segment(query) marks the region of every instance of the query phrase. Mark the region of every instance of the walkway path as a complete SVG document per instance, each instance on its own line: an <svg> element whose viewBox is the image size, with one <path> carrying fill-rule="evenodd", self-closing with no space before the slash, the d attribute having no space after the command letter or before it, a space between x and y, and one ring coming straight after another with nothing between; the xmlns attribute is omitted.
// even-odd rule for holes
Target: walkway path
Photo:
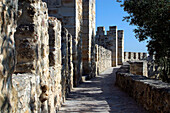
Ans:
<svg viewBox="0 0 170 113"><path fill-rule="evenodd" d="M120 90L119 88L114 85L115 81L115 73L117 69L118 68L110 68L108 69L97 77L83 83L78 87L73 90L70 94L66 101L61 108L59 112L60 113L146 113L146 112L142 107L138 106L134 100L125 93Z"/></svg>

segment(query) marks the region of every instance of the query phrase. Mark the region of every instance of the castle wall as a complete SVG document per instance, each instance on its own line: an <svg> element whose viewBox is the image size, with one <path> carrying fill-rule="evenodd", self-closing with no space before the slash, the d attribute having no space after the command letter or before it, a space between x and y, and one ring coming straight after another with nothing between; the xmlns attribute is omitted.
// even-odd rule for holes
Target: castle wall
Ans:
<svg viewBox="0 0 170 113"><path fill-rule="evenodd" d="M124 31L122 30L118 30L118 64L121 65L123 64L124 60Z"/></svg>
<svg viewBox="0 0 170 113"><path fill-rule="evenodd" d="M105 35L105 28L103 27L98 27L97 29L96 36L96 40L99 40L96 43L101 46L102 46L111 51L112 55L111 59L112 58L111 62L112 60L112 67L114 67L118 65L119 64L121 65L123 63L124 59L124 31L122 30L117 30L117 26L110 26L109 29L109 31L107 31L107 35Z"/></svg>
<svg viewBox="0 0 170 113"><path fill-rule="evenodd" d="M125 62L130 61L143 60L147 58L147 53L137 52L124 52L124 60Z"/></svg>
<svg viewBox="0 0 170 113"><path fill-rule="evenodd" d="M49 76L50 76L48 80L49 80L49 86L48 84L49 89L49 93L48 106L48 111L52 112L56 112L56 110L58 110L61 105L63 101L64 100L62 96L64 94L62 93L63 85L61 84L62 80L61 70L62 68L62 60L61 43L62 45L61 38L61 30L62 30L61 26L61 22L55 18L53 17L49 17L48 23L49 23L48 33L49 35Z"/></svg>
<svg viewBox="0 0 170 113"><path fill-rule="evenodd" d="M52 113L58 110L73 86L73 77L72 70L73 72L72 59L72 37L64 27L62 27L61 22L54 17L48 17L47 5L40 0L35 2L25 1L19 1L19 8L20 14L17 21L17 26L15 35L16 67L15 73L13 73L12 83L11 83L14 88L17 92L16 93L17 103L16 101L17 112L39 112Z"/></svg>
<svg viewBox="0 0 170 113"><path fill-rule="evenodd" d="M69 0L71 1L65 0L56 0L58 1L50 0L42 0L47 3L48 7L48 11L49 15L57 18L60 20L63 26L64 27L68 29L68 30L71 34L73 38L73 63L74 71L73 69L74 79L74 85L76 86L81 82L82 70L82 35L83 17L83 9L82 11L83 5L83 1L81 0Z"/></svg>
<svg viewBox="0 0 170 113"><path fill-rule="evenodd" d="M58 110L72 88L80 83L82 78L82 74L86 75L90 78L95 76L109 67L118 65L117 63L123 62L123 32L119 33L116 26L111 26L106 36L104 27L98 28L96 38L95 35L95 0L43 0L47 3L45 3L40 0L19 0L21 1L13 0L4 0L0 2L0 15L1 13L0 22L0 45L1 49L0 54L0 112L36 112L53 113ZM130 55L130 59L135 55L134 59L146 56L146 54L137 54Z"/></svg>
<svg viewBox="0 0 170 113"><path fill-rule="evenodd" d="M12 73L14 72L16 60L15 62L15 48L14 43L15 45L14 37L14 33L16 30L17 11L18 7L18 0L0 0L0 40L0 80L0 111L4 113L7 112L16 112L18 108L17 109L16 103L17 105L17 94L15 88L12 87L12 80L11 82L12 77Z"/></svg>
<svg viewBox="0 0 170 113"><path fill-rule="evenodd" d="M112 61L111 63L112 59L112 52L111 51L107 49L102 46L99 46L98 49L98 54L99 54L98 58L99 56L98 60L99 58L98 63L98 69L99 73L100 73L106 70L107 68L112 67Z"/></svg>
<svg viewBox="0 0 170 113"><path fill-rule="evenodd" d="M13 82L14 86L17 90L18 98L19 98L18 107L18 112L35 112L36 110L44 112L48 112L48 101L46 101L50 98L48 97L50 88L49 85L49 61L48 57L49 53L49 45L48 24L48 16L47 7L45 3L41 3L43 2L39 0L35 2L25 1L19 1L19 8L20 14L17 21L17 27L15 35L15 38L16 62L17 60L15 73L13 76ZM22 83L23 80L23 83L27 83L31 82L33 85L36 80L37 82L34 87L34 85L30 87L24 86L27 87L26 91L21 90L23 86ZM27 75L32 76L32 79L27 79ZM21 78L17 75L23 75L23 79L19 79ZM34 106L32 110L29 106L29 105ZM22 93L26 93L27 92L26 96ZM28 81L31 80L34 79L33 81ZM19 86L16 85L19 83ZM24 99L22 95L24 95Z"/></svg>

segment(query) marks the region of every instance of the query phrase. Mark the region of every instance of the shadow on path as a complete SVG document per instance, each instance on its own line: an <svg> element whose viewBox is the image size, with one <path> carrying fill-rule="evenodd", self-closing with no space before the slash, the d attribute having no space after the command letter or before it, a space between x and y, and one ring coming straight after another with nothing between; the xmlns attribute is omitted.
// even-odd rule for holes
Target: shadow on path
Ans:
<svg viewBox="0 0 170 113"><path fill-rule="evenodd" d="M140 106L130 97L125 93L121 91L118 87L115 86L115 81L116 77L115 72L116 72L118 68L110 68L108 69L102 73L97 77L83 83L78 87L73 89L73 90L69 95L66 101L61 108L59 112L60 113L100 113L98 112L103 113L146 113L146 111Z"/></svg>

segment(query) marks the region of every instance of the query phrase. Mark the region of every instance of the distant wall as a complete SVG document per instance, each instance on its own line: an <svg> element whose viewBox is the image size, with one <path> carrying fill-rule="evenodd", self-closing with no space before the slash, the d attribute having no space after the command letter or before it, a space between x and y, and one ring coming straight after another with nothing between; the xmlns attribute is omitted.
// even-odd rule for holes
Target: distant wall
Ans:
<svg viewBox="0 0 170 113"><path fill-rule="evenodd" d="M102 46L107 49L111 51L112 57L111 55L112 67L118 66L116 65L120 64L120 66L123 62L124 58L123 51L124 53L124 34L123 30L117 30L117 26L110 26L109 29L109 31L107 31L107 35L105 35L105 28L103 27L99 27L97 28L96 37L96 41L97 39L96 43L101 46Z"/></svg>
<svg viewBox="0 0 170 113"><path fill-rule="evenodd" d="M125 63L127 61L139 60L143 60L147 58L147 53L137 52L124 52L124 59Z"/></svg>

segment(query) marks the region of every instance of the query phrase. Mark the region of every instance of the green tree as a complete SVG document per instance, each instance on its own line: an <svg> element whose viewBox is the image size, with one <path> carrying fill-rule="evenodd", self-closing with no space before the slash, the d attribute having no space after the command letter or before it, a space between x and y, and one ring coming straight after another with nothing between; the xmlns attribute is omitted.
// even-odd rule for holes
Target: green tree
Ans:
<svg viewBox="0 0 170 113"><path fill-rule="evenodd" d="M125 20L128 22L130 22L130 25L134 25L138 27L135 30L134 28L135 36L139 41L142 41L147 40L148 42L147 46L148 48L149 54L154 55L155 55L156 62L160 67L160 76L162 80L166 82L170 82L169 77L170 79L170 37L169 35L170 29L169 30L170 25L170 17L169 15L170 11L169 9L170 5L170 1L168 0L125 0L122 5L121 5L128 14L128 16L124 17L124 21Z"/></svg>

